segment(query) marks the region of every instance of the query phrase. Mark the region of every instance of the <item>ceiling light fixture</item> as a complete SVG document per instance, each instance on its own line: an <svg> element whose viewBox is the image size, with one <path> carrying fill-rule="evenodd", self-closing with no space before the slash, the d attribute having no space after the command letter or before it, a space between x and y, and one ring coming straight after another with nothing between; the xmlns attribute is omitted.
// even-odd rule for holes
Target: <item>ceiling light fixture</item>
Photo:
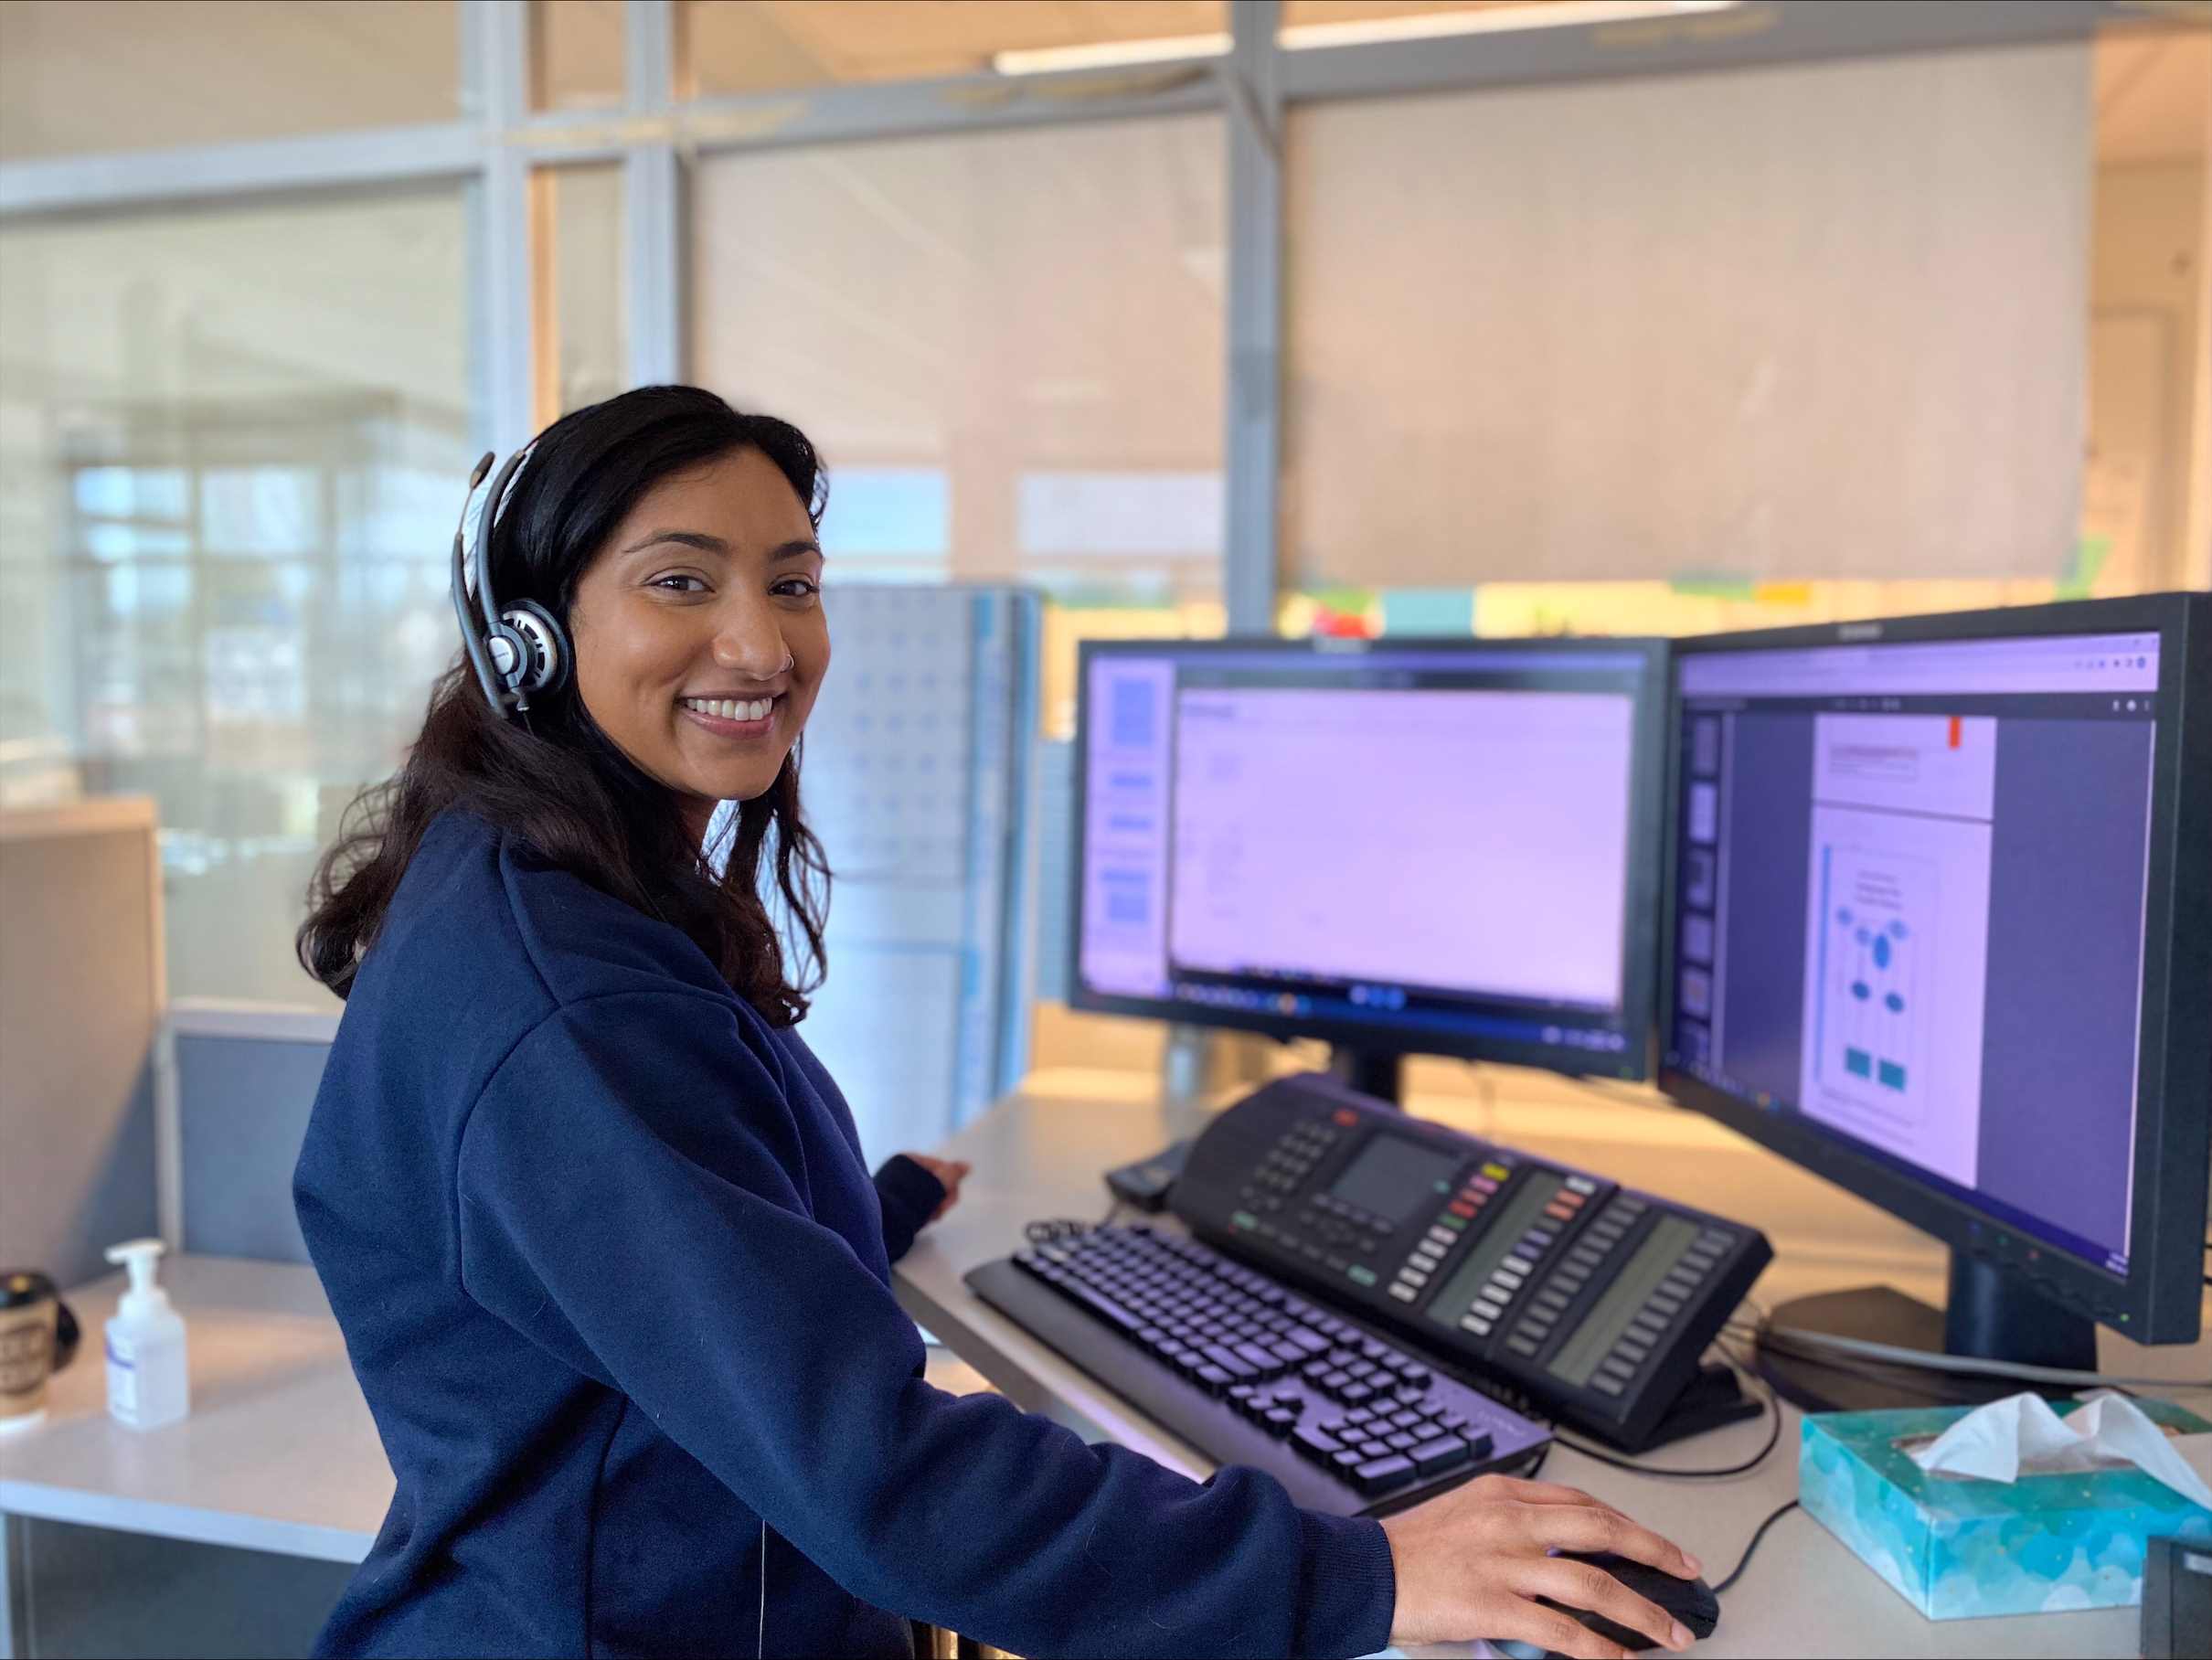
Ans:
<svg viewBox="0 0 2212 1660"><path fill-rule="evenodd" d="M1569 27L1723 11L1739 6L1745 0L1555 0L1551 2L1464 11L1292 25L1281 28L1279 40L1285 50L1294 50ZM993 54L990 66L1000 75L1012 76L1125 67L1224 56L1231 49L1228 33L1213 33L1002 51Z"/></svg>

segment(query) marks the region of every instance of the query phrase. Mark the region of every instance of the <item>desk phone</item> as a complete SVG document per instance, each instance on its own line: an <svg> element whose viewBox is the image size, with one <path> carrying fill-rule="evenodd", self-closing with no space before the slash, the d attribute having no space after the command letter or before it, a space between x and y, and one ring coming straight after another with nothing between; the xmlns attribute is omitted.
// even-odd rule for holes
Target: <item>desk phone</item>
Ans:
<svg viewBox="0 0 2212 1660"><path fill-rule="evenodd" d="M982 1266L966 1276L976 1293L1219 1462L1260 1464L1282 1479L1302 1505L1342 1512L1397 1508L1484 1470L1519 1468L1548 1438L1523 1411L1538 1410L1632 1452L1757 1410L1701 1356L1772 1254L1758 1230L1395 1112L1321 1075L1271 1082L1220 1115L1191 1147L1168 1206L1191 1236L1101 1227Z"/></svg>
<svg viewBox="0 0 2212 1660"><path fill-rule="evenodd" d="M1198 1238L1361 1314L1457 1370L1509 1383L1550 1414L1631 1451L1652 1444L1675 1404L1699 1381L1701 1357L1772 1255L1759 1230L1388 1109L1322 1076L1298 1076L1268 1085L1221 1114L1194 1146L1170 1206Z"/></svg>

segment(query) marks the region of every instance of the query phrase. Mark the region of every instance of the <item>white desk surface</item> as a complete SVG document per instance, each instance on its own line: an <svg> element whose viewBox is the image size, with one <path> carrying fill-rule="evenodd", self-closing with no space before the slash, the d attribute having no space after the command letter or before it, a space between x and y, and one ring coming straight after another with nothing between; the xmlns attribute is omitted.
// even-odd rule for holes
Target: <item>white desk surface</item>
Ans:
<svg viewBox="0 0 2212 1660"><path fill-rule="evenodd" d="M46 1423L0 1438L0 1513L346 1563L365 1558L390 1502L395 1484L319 1282L308 1267L185 1255L163 1260L162 1275L186 1322L192 1410L182 1422L144 1433L113 1421L106 1412L103 1329L124 1283L120 1273L63 1293L84 1330L76 1360L51 1381Z"/></svg>
<svg viewBox="0 0 2212 1660"><path fill-rule="evenodd" d="M1022 1406L1048 1413L1094 1439L1111 1438L1202 1479L1213 1463L1137 1412L968 1292L961 1278L970 1268L1019 1248L1023 1222L1050 1215L1098 1220L1109 1201L1099 1176L1201 1126L1204 1114L1137 1097L1116 1101L1036 1095L1011 1097L940 1151L974 1164L957 1209L927 1231L894 1272L900 1301L917 1321ZM1715 1655L2134 1655L2139 1650L2136 1609L1936 1623L1923 1618L1812 1518L1794 1511L1771 1528L1746 1575L1724 1598L1720 1628L1693 1653ZM1675 1482L1615 1470L1562 1447L1555 1449L1542 1474L1601 1496L1696 1553L1715 1580L1733 1569L1758 1521L1795 1495L1799 1413L1790 1408L1777 1450L1754 1473L1723 1481ZM1651 1462L1695 1467L1736 1463L1757 1451L1770 1430L1765 1420L1741 1424L1650 1455ZM2112 1339L2104 1344L2103 1365L2152 1374L2203 1378L2212 1373L2212 1344L2155 1352ZM1639 1175L1632 1150L1603 1165L1581 1145L1578 1162L1664 1193L1666 1186ZM1756 1290L1765 1302L1825 1285L1794 1282L1779 1259ZM1734 1195L1728 1206L1707 1195L1709 1208L1775 1231L1781 1214L1761 1217ZM1782 1182L1776 1203L1803 1204L1803 1197ZM2203 1412L2205 1394L2179 1396Z"/></svg>
<svg viewBox="0 0 2212 1660"><path fill-rule="evenodd" d="M183 1423L142 1434L106 1416L101 1330L122 1285L120 1274L66 1293L86 1333L77 1361L53 1380L46 1424L0 1440L0 1512L342 1562L362 1559L388 1506L394 1483L316 1278L306 1267L189 1256L165 1261L164 1274L188 1322L194 1407ZM1099 1173L1197 1129L1204 1116L1132 1092L1122 1097L1013 1096L941 1151L976 1163L959 1208L925 1235L895 1272L900 1300L921 1324L1020 1404L1202 1477L1212 1465L978 1301L960 1282L967 1269L1017 1248L1024 1221L1054 1214L1095 1219L1105 1209ZM1807 1516L1793 1513L1771 1530L1750 1570L1724 1602L1721 1630L1697 1651L1713 1655L2129 1655L2137 1652L2134 1609L1985 1621L1927 1623ZM1675 1483L1615 1471L1560 1449L1544 1474L1597 1493L1696 1552L1716 1577L1733 1566L1754 1524L1795 1492L1794 1412L1775 1454L1753 1474L1720 1483ZM2178 1378L2212 1374L2212 1340L2185 1350L2144 1350L2104 1336L2106 1366ZM1733 1462L1757 1450L1767 1426L1739 1425L1654 1457L1693 1465ZM1640 1174L1637 1151L1601 1162L1585 1146L1558 1153L1664 1193L1675 1184ZM1740 1193L1703 1195L1710 1208L1776 1229ZM1770 1298L1803 1290L1777 1263L1759 1290ZM1782 1181L1771 1205L1801 1210L1809 1200ZM1526 1133L1515 1143L1545 1150Z"/></svg>

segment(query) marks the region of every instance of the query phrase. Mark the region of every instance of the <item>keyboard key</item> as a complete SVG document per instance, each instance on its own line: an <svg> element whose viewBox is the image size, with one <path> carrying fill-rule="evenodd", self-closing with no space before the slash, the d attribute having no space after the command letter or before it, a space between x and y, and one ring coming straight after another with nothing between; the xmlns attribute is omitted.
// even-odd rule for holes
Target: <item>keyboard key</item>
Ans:
<svg viewBox="0 0 2212 1660"><path fill-rule="evenodd" d="M1399 1431L1392 1433L1386 1438L1386 1445L1395 1452L1404 1452L1409 1451L1417 1444L1417 1438L1409 1433Z"/></svg>
<svg viewBox="0 0 2212 1660"><path fill-rule="evenodd" d="M1513 1353L1528 1357L1533 1357L1538 1351L1539 1345L1522 1335L1515 1335L1508 1338L1506 1346Z"/></svg>
<svg viewBox="0 0 2212 1660"><path fill-rule="evenodd" d="M1376 1416L1374 1409L1359 1407L1345 1413L1343 1421L1345 1424L1355 1426L1367 1424Z"/></svg>
<svg viewBox="0 0 2212 1660"><path fill-rule="evenodd" d="M1317 1462L1325 1461L1342 1450L1342 1443L1334 1437L1310 1424L1293 1430L1290 1437L1292 1446L1303 1455Z"/></svg>
<svg viewBox="0 0 2212 1660"><path fill-rule="evenodd" d="M1662 1293L1655 1293L1648 1299L1645 1306L1648 1310L1664 1316L1671 1316L1680 1312L1683 1304L1680 1298Z"/></svg>
<svg viewBox="0 0 2212 1660"><path fill-rule="evenodd" d="M1414 1464L1402 1455L1391 1454L1357 1466L1355 1473L1358 1488L1365 1493L1379 1493L1403 1484L1416 1474Z"/></svg>
<svg viewBox="0 0 2212 1660"><path fill-rule="evenodd" d="M1414 1427L1421 1421L1421 1415L1416 1410L1409 1409L1403 1409L1391 1415L1389 1421L1396 1428L1403 1430Z"/></svg>
<svg viewBox="0 0 2212 1660"><path fill-rule="evenodd" d="M1373 1395L1374 1390L1365 1383L1354 1382L1345 1386L1339 1393L1339 1399L1347 1404L1356 1405L1367 1399Z"/></svg>
<svg viewBox="0 0 2212 1660"><path fill-rule="evenodd" d="M1479 1336L1488 1335L1494 1328L1494 1323L1471 1314L1462 1317L1460 1323L1461 1328Z"/></svg>
<svg viewBox="0 0 2212 1660"><path fill-rule="evenodd" d="M1326 1371L1317 1380L1320 1388L1330 1393L1338 1393L1353 1382L1349 1374L1340 1369Z"/></svg>
<svg viewBox="0 0 2212 1660"><path fill-rule="evenodd" d="M1086 1286L1077 1285L1064 1288L1077 1303L1125 1335L1133 1335L1143 1323L1120 1303Z"/></svg>
<svg viewBox="0 0 2212 1660"><path fill-rule="evenodd" d="M1626 1392L1626 1385L1617 1378L1601 1373L1591 1378L1591 1386L1600 1391L1611 1396L1621 1396Z"/></svg>
<svg viewBox="0 0 2212 1660"><path fill-rule="evenodd" d="M1417 1443L1408 1454L1420 1474L1429 1475L1452 1468L1467 1460L1471 1455L1467 1443L1457 1436L1443 1436Z"/></svg>
<svg viewBox="0 0 2212 1660"><path fill-rule="evenodd" d="M1251 1367L1255 1375L1265 1378L1283 1368L1283 1363L1279 1357L1256 1343L1246 1341L1235 1344L1233 1353Z"/></svg>
<svg viewBox="0 0 2212 1660"><path fill-rule="evenodd" d="M1425 1388L1432 1380L1432 1374L1430 1368L1417 1362L1411 1362L1401 1367L1401 1375L1407 1382Z"/></svg>
<svg viewBox="0 0 2212 1660"><path fill-rule="evenodd" d="M1254 1368L1249 1365L1234 1351L1218 1344L1206 1346L1202 1352L1207 1360L1231 1378L1239 1381L1249 1381L1257 1375Z"/></svg>
<svg viewBox="0 0 2212 1660"><path fill-rule="evenodd" d="M1417 1301L1418 1289L1414 1286L1400 1282L1392 1284L1388 1289L1390 1295L1396 1300L1408 1304Z"/></svg>
<svg viewBox="0 0 2212 1660"><path fill-rule="evenodd" d="M1288 1436L1297 1425L1298 1414L1286 1407L1275 1407L1265 1412L1262 1421L1271 1433L1280 1438Z"/></svg>
<svg viewBox="0 0 2212 1660"><path fill-rule="evenodd" d="M1232 1382L1230 1375L1217 1366L1207 1363L1197 1367L1194 1375L1195 1378L1211 1393L1219 1394Z"/></svg>
<svg viewBox="0 0 2212 1660"><path fill-rule="evenodd" d="M1328 1339L1308 1327L1300 1326L1292 1329L1286 1335L1286 1341L1297 1346L1304 1355L1317 1355L1328 1347Z"/></svg>
<svg viewBox="0 0 2212 1660"><path fill-rule="evenodd" d="M1640 1362L1651 1353L1650 1346L1634 1338L1623 1336L1616 1345L1611 1353L1633 1363Z"/></svg>
<svg viewBox="0 0 2212 1660"><path fill-rule="evenodd" d="M1619 1378L1625 1381L1632 1379L1636 1368L1632 1363L1616 1357L1609 1357L1601 1365L1599 1369L1601 1374Z"/></svg>
<svg viewBox="0 0 2212 1660"><path fill-rule="evenodd" d="M1306 1357L1307 1351L1282 1338L1276 1338L1269 1341L1265 1346L1268 1351L1274 1356L1279 1365L1285 1367L1298 1364Z"/></svg>
<svg viewBox="0 0 2212 1660"><path fill-rule="evenodd" d="M1360 1452L1348 1447L1331 1455L1327 1461L1341 1479L1356 1486L1358 1469L1367 1460Z"/></svg>

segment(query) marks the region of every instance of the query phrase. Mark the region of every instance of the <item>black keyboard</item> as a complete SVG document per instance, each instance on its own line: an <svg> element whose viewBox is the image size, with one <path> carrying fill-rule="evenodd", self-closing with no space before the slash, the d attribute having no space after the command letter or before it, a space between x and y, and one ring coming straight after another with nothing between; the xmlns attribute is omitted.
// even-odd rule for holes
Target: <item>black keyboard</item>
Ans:
<svg viewBox="0 0 2212 1660"><path fill-rule="evenodd" d="M1541 1427L1257 1272L1192 1240L1141 1227L1097 1229L977 1268L965 1277L970 1289L1216 1462L1258 1466L1280 1479L1302 1506L1335 1514L1380 1513L1411 1505L1479 1474L1519 1465L1550 1439Z"/></svg>

